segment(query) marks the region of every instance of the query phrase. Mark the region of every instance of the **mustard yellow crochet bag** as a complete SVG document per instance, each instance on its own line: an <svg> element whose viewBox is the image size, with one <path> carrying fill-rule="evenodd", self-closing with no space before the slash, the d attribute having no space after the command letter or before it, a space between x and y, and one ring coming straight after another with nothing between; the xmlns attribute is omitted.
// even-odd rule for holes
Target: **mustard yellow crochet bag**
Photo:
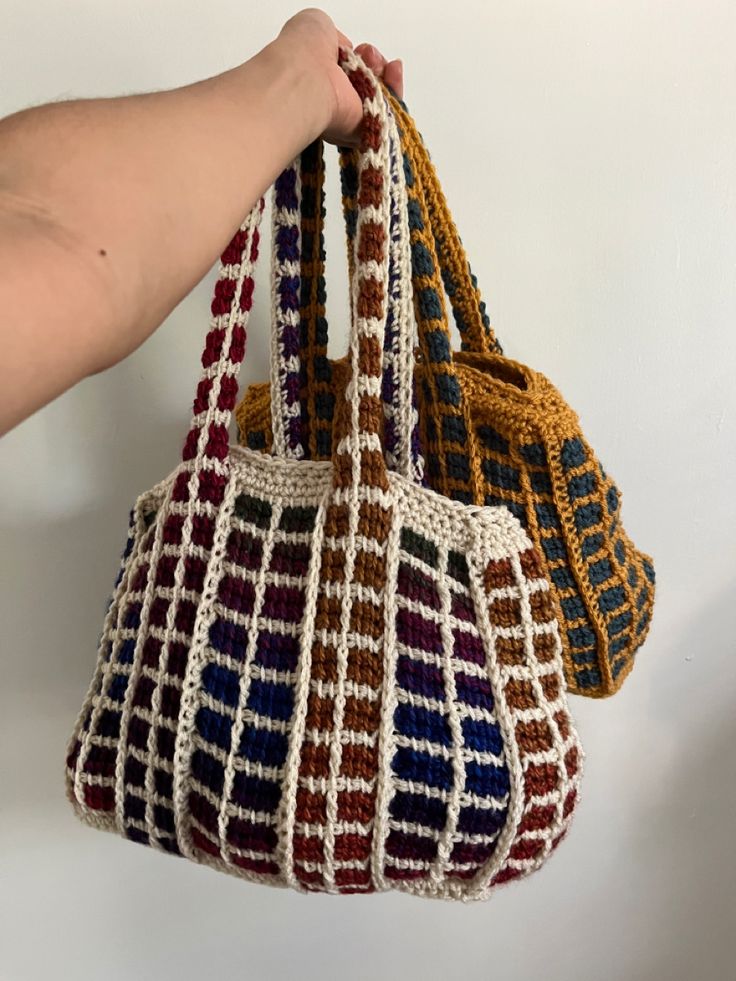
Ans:
<svg viewBox="0 0 736 981"><path fill-rule="evenodd" d="M570 692L597 698L615 693L633 667L635 654L648 633L654 597L653 560L636 549L621 525L621 494L584 437L577 416L546 376L504 356L493 332L429 155L403 103L390 99L400 127L407 189L413 272L413 297L419 345L415 375L415 403L421 424L413 448L429 487L466 503L506 506L521 522L539 551L552 589L562 633L565 674ZM336 396L345 389L349 374L345 361L328 361L323 270L323 161L315 146L303 155L300 185L301 211L300 273L291 298L299 312L300 345L290 369L299 392L299 412L291 421L294 437L306 459L329 459ZM251 385L237 411L241 442L255 449L270 450L273 438L270 385ZM354 156L346 151L342 156L343 203L350 239L357 211ZM394 388L388 360L383 389L386 414L384 441L391 452ZM447 293L462 340L462 351L451 353L443 294Z"/></svg>

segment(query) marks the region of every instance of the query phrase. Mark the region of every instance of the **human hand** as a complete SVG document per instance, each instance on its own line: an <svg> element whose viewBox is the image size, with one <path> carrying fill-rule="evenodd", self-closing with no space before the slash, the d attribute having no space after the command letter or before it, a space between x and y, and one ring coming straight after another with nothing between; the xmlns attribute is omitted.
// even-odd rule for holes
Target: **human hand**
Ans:
<svg viewBox="0 0 736 981"><path fill-rule="evenodd" d="M327 14L315 7L300 12L286 22L279 35L278 42L291 48L295 56L306 60L324 82L324 128L322 137L329 142L345 146L357 145L362 117L362 108L360 99L338 63L338 47L353 48L352 43L335 25ZM354 49L370 69L402 98L403 94L403 66L399 59L388 61L372 44L362 43Z"/></svg>

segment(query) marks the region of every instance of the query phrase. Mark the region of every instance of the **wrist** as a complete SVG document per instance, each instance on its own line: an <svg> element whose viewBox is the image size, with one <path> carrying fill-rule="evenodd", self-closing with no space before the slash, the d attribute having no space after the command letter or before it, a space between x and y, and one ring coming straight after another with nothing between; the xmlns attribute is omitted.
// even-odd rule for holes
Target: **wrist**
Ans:
<svg viewBox="0 0 736 981"><path fill-rule="evenodd" d="M280 107L287 106L291 113L290 126L298 140L300 150L323 133L328 127L332 118L336 97L324 65L308 51L304 44L296 43L289 37L279 36L254 57L272 82Z"/></svg>

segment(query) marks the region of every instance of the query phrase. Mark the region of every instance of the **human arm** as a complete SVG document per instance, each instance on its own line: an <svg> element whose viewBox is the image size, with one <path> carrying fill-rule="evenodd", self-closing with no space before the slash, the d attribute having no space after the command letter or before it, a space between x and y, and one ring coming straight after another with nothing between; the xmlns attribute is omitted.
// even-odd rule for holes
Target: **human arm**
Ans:
<svg viewBox="0 0 736 981"><path fill-rule="evenodd" d="M338 44L348 43L325 14L310 9L289 20L277 39L244 64L207 80L173 90L111 99L89 99L51 104L21 112L0 121L0 338L3 372L0 400L0 433L84 377L112 365L139 346L204 275L253 204L294 156L320 134L334 141L351 142L361 121L361 103L337 63ZM373 48L356 49L395 87L401 84L399 63L386 64Z"/></svg>

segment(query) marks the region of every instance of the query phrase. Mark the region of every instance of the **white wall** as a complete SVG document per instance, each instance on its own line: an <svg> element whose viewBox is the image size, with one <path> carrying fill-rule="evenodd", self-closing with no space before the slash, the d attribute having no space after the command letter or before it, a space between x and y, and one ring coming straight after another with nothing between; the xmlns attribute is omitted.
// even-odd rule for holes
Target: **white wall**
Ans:
<svg viewBox="0 0 736 981"><path fill-rule="evenodd" d="M622 692L609 702L572 701L588 754L583 800L572 834L547 869L478 907L433 904L398 896L333 899L258 888L84 828L76 822L63 796L62 763L66 739L93 668L96 642L130 506L136 494L167 473L176 460L197 375L212 277L195 290L148 343L124 364L81 385L11 433L0 446L2 538L0 744L0 977L2 981L238 978L346 981L471 977L517 981L707 981L733 978L736 919L736 715L736 523L736 334L736 10L728 0L476 0L378 0L362 5L333 0L331 12L356 43L367 38L406 62L408 101L429 144L506 350L548 373L580 412L589 437L625 491L624 518L632 537L656 557L660 589L652 634ZM244 60L274 34L295 5L237 0L4 0L0 44L0 114L54 98L137 91L189 82ZM333 256L330 309L338 343L345 337L343 252L333 169L328 247ZM260 289L244 380L266 377L265 291Z"/></svg>

